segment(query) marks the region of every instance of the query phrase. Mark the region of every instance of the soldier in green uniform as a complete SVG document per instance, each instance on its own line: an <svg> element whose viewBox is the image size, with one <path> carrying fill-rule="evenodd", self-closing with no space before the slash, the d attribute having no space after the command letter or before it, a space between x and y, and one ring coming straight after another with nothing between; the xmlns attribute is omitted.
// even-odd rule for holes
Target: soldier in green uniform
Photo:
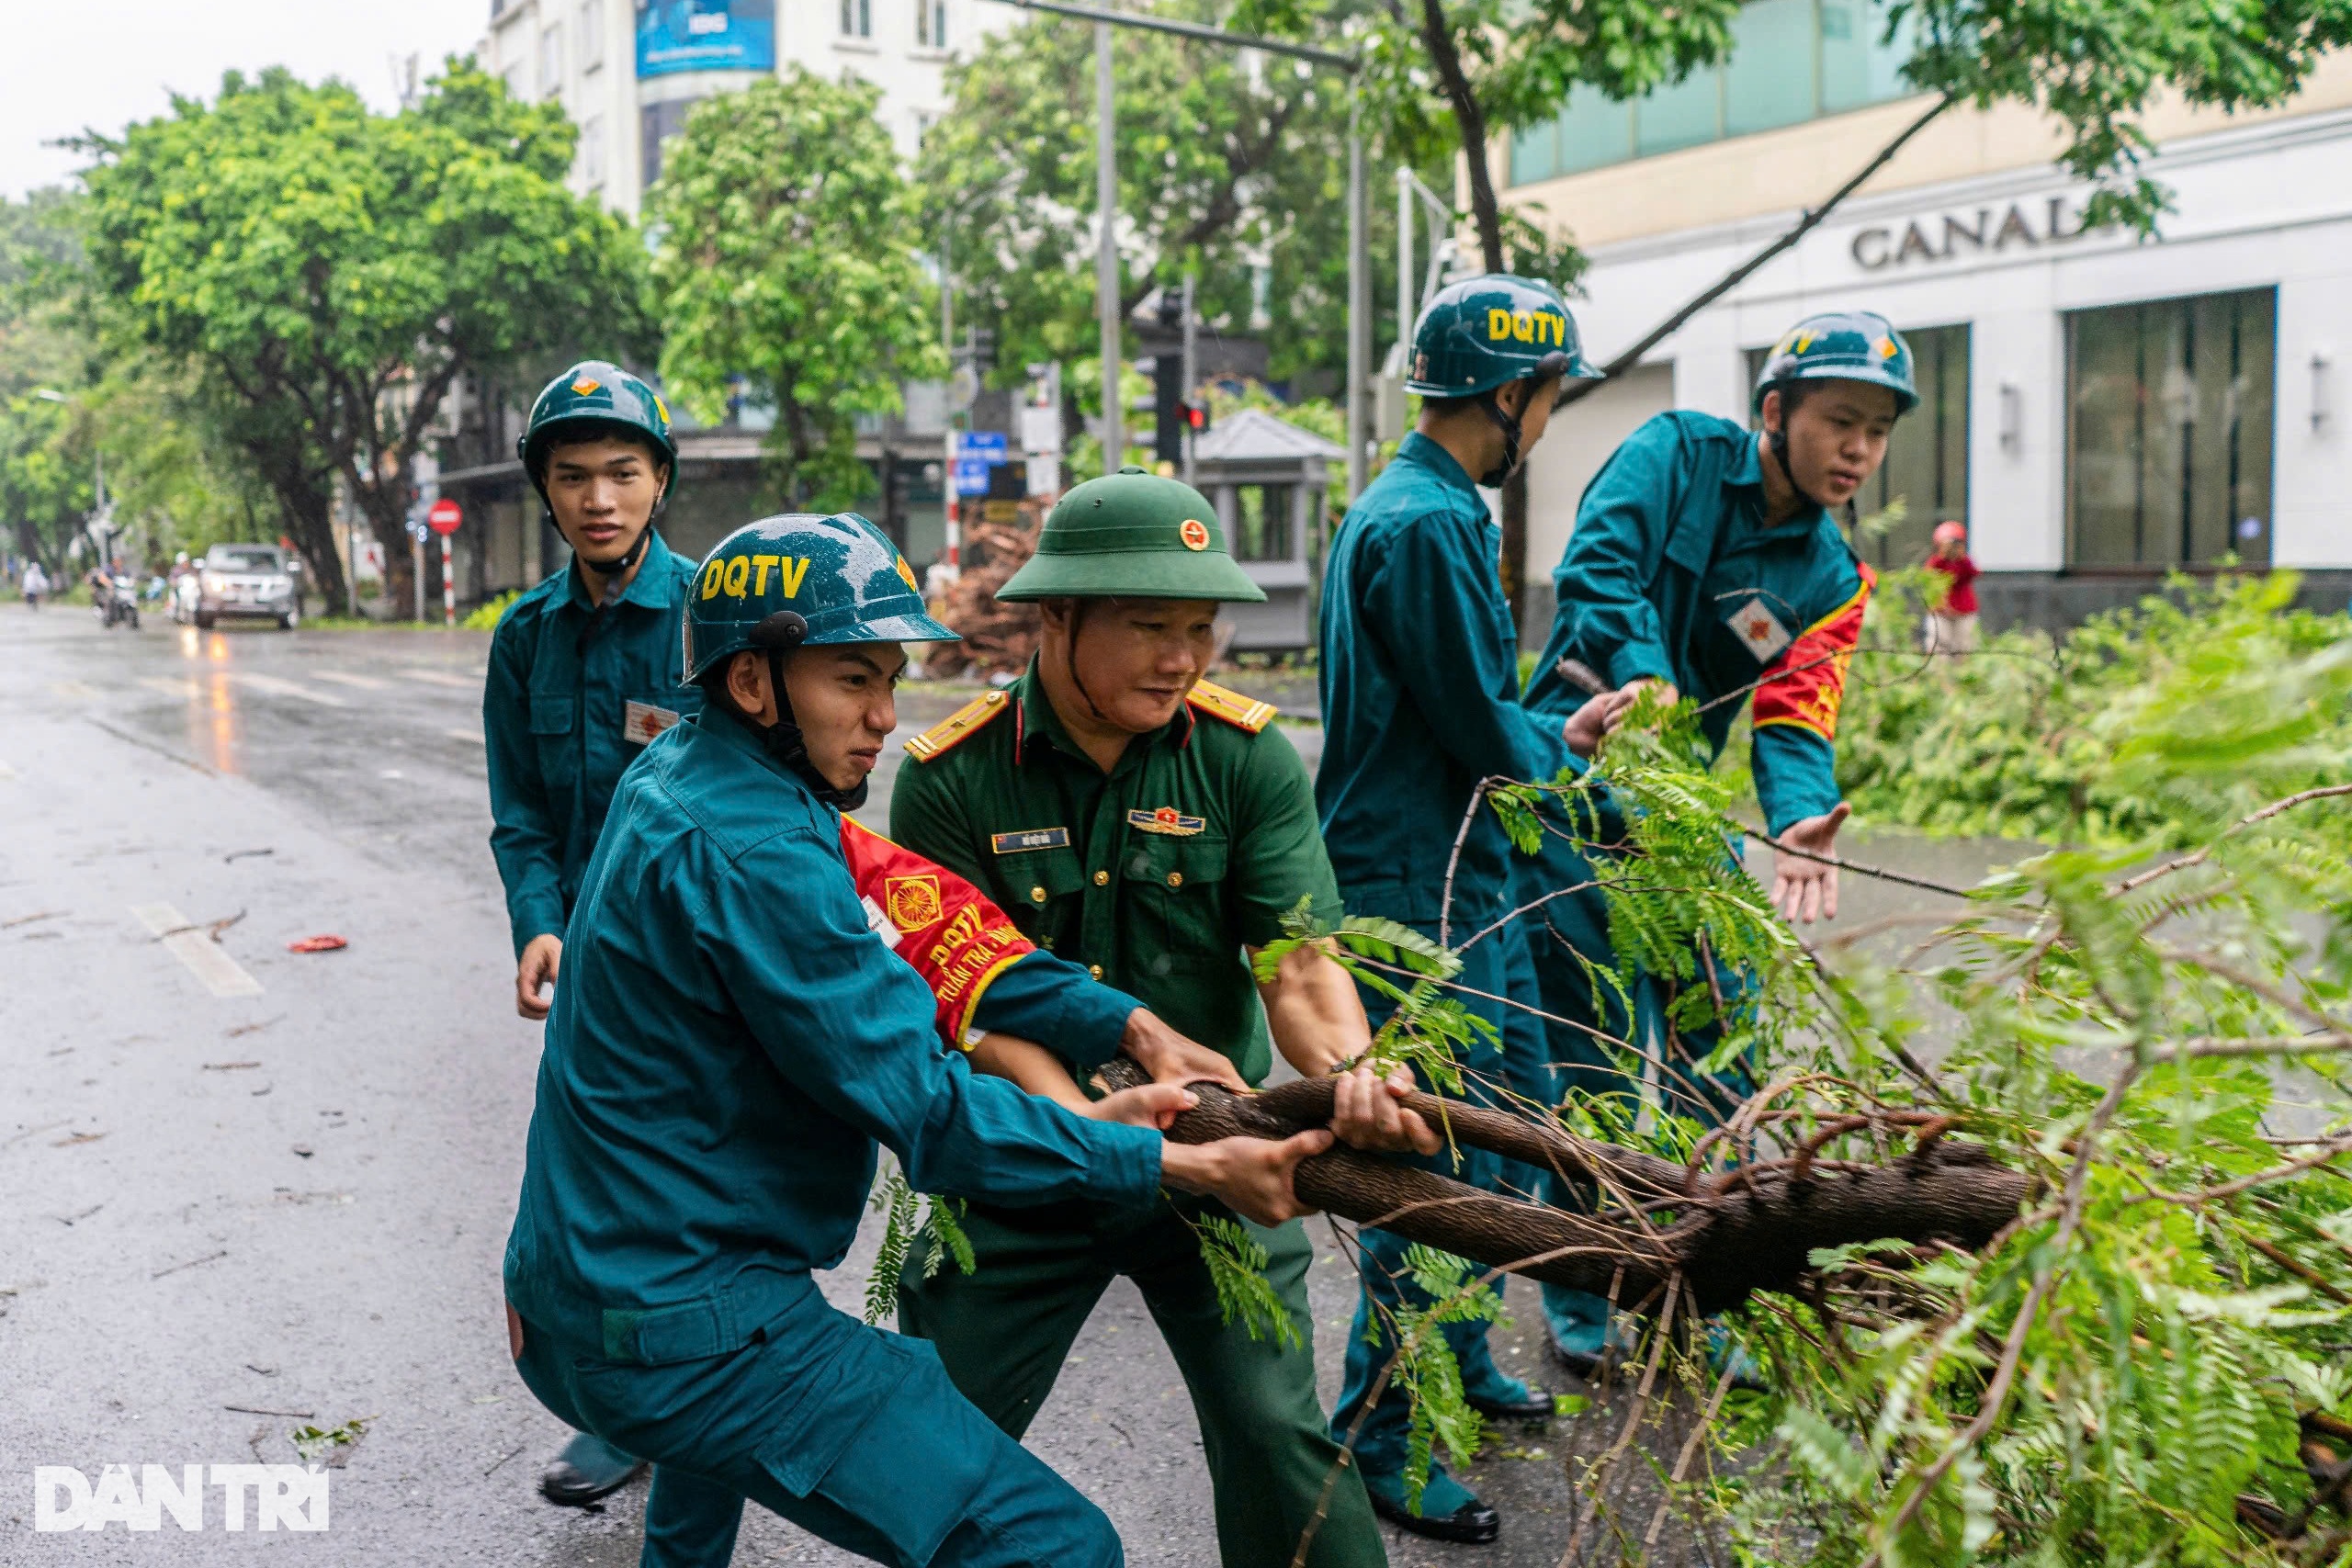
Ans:
<svg viewBox="0 0 2352 1568"><path fill-rule="evenodd" d="M1199 680L1211 659L1216 603L1264 597L1226 551L1214 509L1191 487L1131 468L1069 491L1042 529L1037 553L998 594L1042 604L1041 648L1026 673L912 740L891 802L893 838L977 883L1038 943L1136 997L1182 1033L1227 1053L1234 1081L1257 1085L1277 1048L1302 1075L1339 1071L1370 1045L1365 1012L1345 971L1312 946L1291 953L1268 985L1254 982L1247 952L1283 936L1282 917L1306 897L1326 919L1340 912L1305 764L1285 737L1268 730L1274 708ZM1316 1393L1306 1277L1314 1251L1300 1224L1247 1227L1272 1259L1268 1273L1299 1333L1287 1346L1226 1321L1193 1226L1218 1205L1180 1198L1142 1216L1078 1203L1015 1210L975 1205L967 1220L979 1267L901 1276L900 1326L933 1342L957 1387L1009 1434L1023 1434L1046 1396L1078 1332L1114 1274L1135 1280L1184 1374L1203 1431L1223 1562L1232 1568L1289 1562L1330 1488L1307 1562L1352 1568L1385 1561L1384 1542L1359 1476L1332 1438ZM1360 1146L1434 1152L1436 1134L1395 1103L1409 1078L1385 1085L1360 1067L1345 1082L1334 1132ZM984 1043L974 1062L1065 1100L1076 1092L1067 1072L991 1061ZM1099 1064L1068 1062L1079 1077Z"/></svg>

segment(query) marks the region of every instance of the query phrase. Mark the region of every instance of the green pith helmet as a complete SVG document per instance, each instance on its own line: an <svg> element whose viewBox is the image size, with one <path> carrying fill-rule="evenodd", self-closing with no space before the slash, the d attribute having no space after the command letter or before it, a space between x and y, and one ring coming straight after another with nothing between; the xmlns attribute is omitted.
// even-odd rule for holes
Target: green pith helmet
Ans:
<svg viewBox="0 0 2352 1568"><path fill-rule="evenodd" d="M1919 400L1915 382L1913 355L1906 343L1883 317L1866 311L1843 311L1812 315L1792 327L1767 354L1753 393L1752 409L1760 417L1764 394L1778 385L1803 380L1843 379L1883 386L1894 392L1897 415L1910 412Z"/></svg>
<svg viewBox="0 0 2352 1568"><path fill-rule="evenodd" d="M548 450L560 439L594 439L596 425L620 427L650 439L663 461L674 470L677 454L665 403L643 379L606 361L581 362L550 381L534 402L526 430L517 439L517 455L532 482L543 491Z"/></svg>
<svg viewBox="0 0 2352 1568"><path fill-rule="evenodd" d="M911 568L879 527L854 513L831 515L784 513L746 525L728 536L706 558L689 592L683 662L685 682L695 682L716 662L741 650L784 651L795 647L882 642L956 641L958 636L928 615Z"/></svg>
<svg viewBox="0 0 2352 1568"><path fill-rule="evenodd" d="M1558 290L1547 283L1501 272L1451 283L1432 299L1416 324L1406 390L1423 397L1457 398L1475 396L1517 380L1552 378L1599 378L1603 375L1583 357L1577 325Z"/></svg>
<svg viewBox="0 0 2352 1568"><path fill-rule="evenodd" d="M1262 603L1266 594L1230 557L1213 505L1192 487L1132 466L1074 487L1060 499L1040 530L1035 555L995 592L1000 601L1021 602L1062 597L1110 597Z"/></svg>

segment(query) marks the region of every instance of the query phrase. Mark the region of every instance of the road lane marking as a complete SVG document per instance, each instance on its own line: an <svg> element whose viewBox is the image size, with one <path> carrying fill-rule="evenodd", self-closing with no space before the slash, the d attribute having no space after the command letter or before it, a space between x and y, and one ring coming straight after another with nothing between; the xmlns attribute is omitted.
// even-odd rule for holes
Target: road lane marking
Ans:
<svg viewBox="0 0 2352 1568"><path fill-rule="evenodd" d="M63 681L50 682L50 689L56 694L76 701L96 701L102 695L96 689L84 682L76 681Z"/></svg>
<svg viewBox="0 0 2352 1568"><path fill-rule="evenodd" d="M314 673L317 679L371 692L384 689L390 683L382 679L335 671L322 671Z"/></svg>
<svg viewBox="0 0 2352 1568"><path fill-rule="evenodd" d="M458 728L449 728L443 732L449 738L486 747L486 739L481 731Z"/></svg>
<svg viewBox="0 0 2352 1568"><path fill-rule="evenodd" d="M299 682L269 675L240 671L235 673L235 679L250 688L272 694L296 698L332 708L344 708L349 706L345 699L314 690Z"/></svg>
<svg viewBox="0 0 2352 1568"><path fill-rule="evenodd" d="M199 927L192 929L189 920L170 904L159 903L133 906L130 913L193 973L215 997L247 997L264 994L262 986Z"/></svg>
<svg viewBox="0 0 2352 1568"><path fill-rule="evenodd" d="M458 676L441 671L411 666L408 672L413 679L455 689L479 692L482 683L481 678Z"/></svg>
<svg viewBox="0 0 2352 1568"><path fill-rule="evenodd" d="M190 699L199 698L203 694L203 689L198 682L191 679L159 676L141 677L137 684L167 696Z"/></svg>
<svg viewBox="0 0 2352 1568"><path fill-rule="evenodd" d="M0 782L14 781L20 776L16 769L6 761L0 761Z"/></svg>

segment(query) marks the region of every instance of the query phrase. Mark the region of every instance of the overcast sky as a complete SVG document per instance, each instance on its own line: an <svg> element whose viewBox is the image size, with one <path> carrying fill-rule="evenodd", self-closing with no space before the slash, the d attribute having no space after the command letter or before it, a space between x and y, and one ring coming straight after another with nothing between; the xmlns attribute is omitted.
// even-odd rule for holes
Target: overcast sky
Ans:
<svg viewBox="0 0 2352 1568"><path fill-rule="evenodd" d="M490 0L6 0L6 36L0 36L0 192L11 197L68 178L80 162L74 153L43 143L90 128L110 132L167 110L170 92L211 96L225 71L285 64L308 80L339 75L379 107L395 102L390 58L420 52L428 70L448 52L470 51L486 29Z"/></svg>

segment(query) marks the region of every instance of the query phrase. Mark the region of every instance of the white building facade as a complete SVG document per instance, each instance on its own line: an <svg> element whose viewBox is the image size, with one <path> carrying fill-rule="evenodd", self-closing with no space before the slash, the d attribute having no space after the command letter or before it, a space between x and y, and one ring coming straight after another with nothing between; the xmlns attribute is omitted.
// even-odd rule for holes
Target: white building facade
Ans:
<svg viewBox="0 0 2352 1568"><path fill-rule="evenodd" d="M1564 549L1582 488L1623 435L1656 412L1686 407L1746 420L1761 352L1803 315L1841 308L1878 310L1906 334L1918 356L1922 406L1898 427L1884 471L1861 499L1866 514L1901 499L1905 521L1856 545L1875 564L1915 564L1937 520L1966 521L1989 620L2058 623L2141 594L2171 568L2210 569L2227 559L2304 570L2312 600L2341 608L2352 580L2352 62L2332 61L2284 110L2236 118L2162 105L2149 119L2161 149L2146 168L2173 198L2158 241L2081 228L2086 189L2054 164L2055 132L2026 109L1948 110L1826 222L1665 340L1637 369L1564 412L1531 462L1531 634L1548 621L1549 574ZM1592 261L1576 312L1593 357L1606 361L1789 227L1929 106L1894 94L1899 39L1858 64L1849 0L1758 0L1741 24L1785 98L1776 107L1742 89L1742 56L1663 106L1655 136L1685 143L1643 153L1653 106L1572 102L1563 118L1497 157L1505 197L1579 238Z"/></svg>
<svg viewBox="0 0 2352 1568"><path fill-rule="evenodd" d="M881 117L903 155L912 156L925 129L945 110L945 68L983 33L1018 23L1019 12L998 0L492 0L489 28L478 51L482 68L503 78L514 96L530 101L559 99L581 130L572 180L574 188L634 217L659 172L662 143L680 130L693 104L795 63L826 79L854 76L882 88Z"/></svg>

